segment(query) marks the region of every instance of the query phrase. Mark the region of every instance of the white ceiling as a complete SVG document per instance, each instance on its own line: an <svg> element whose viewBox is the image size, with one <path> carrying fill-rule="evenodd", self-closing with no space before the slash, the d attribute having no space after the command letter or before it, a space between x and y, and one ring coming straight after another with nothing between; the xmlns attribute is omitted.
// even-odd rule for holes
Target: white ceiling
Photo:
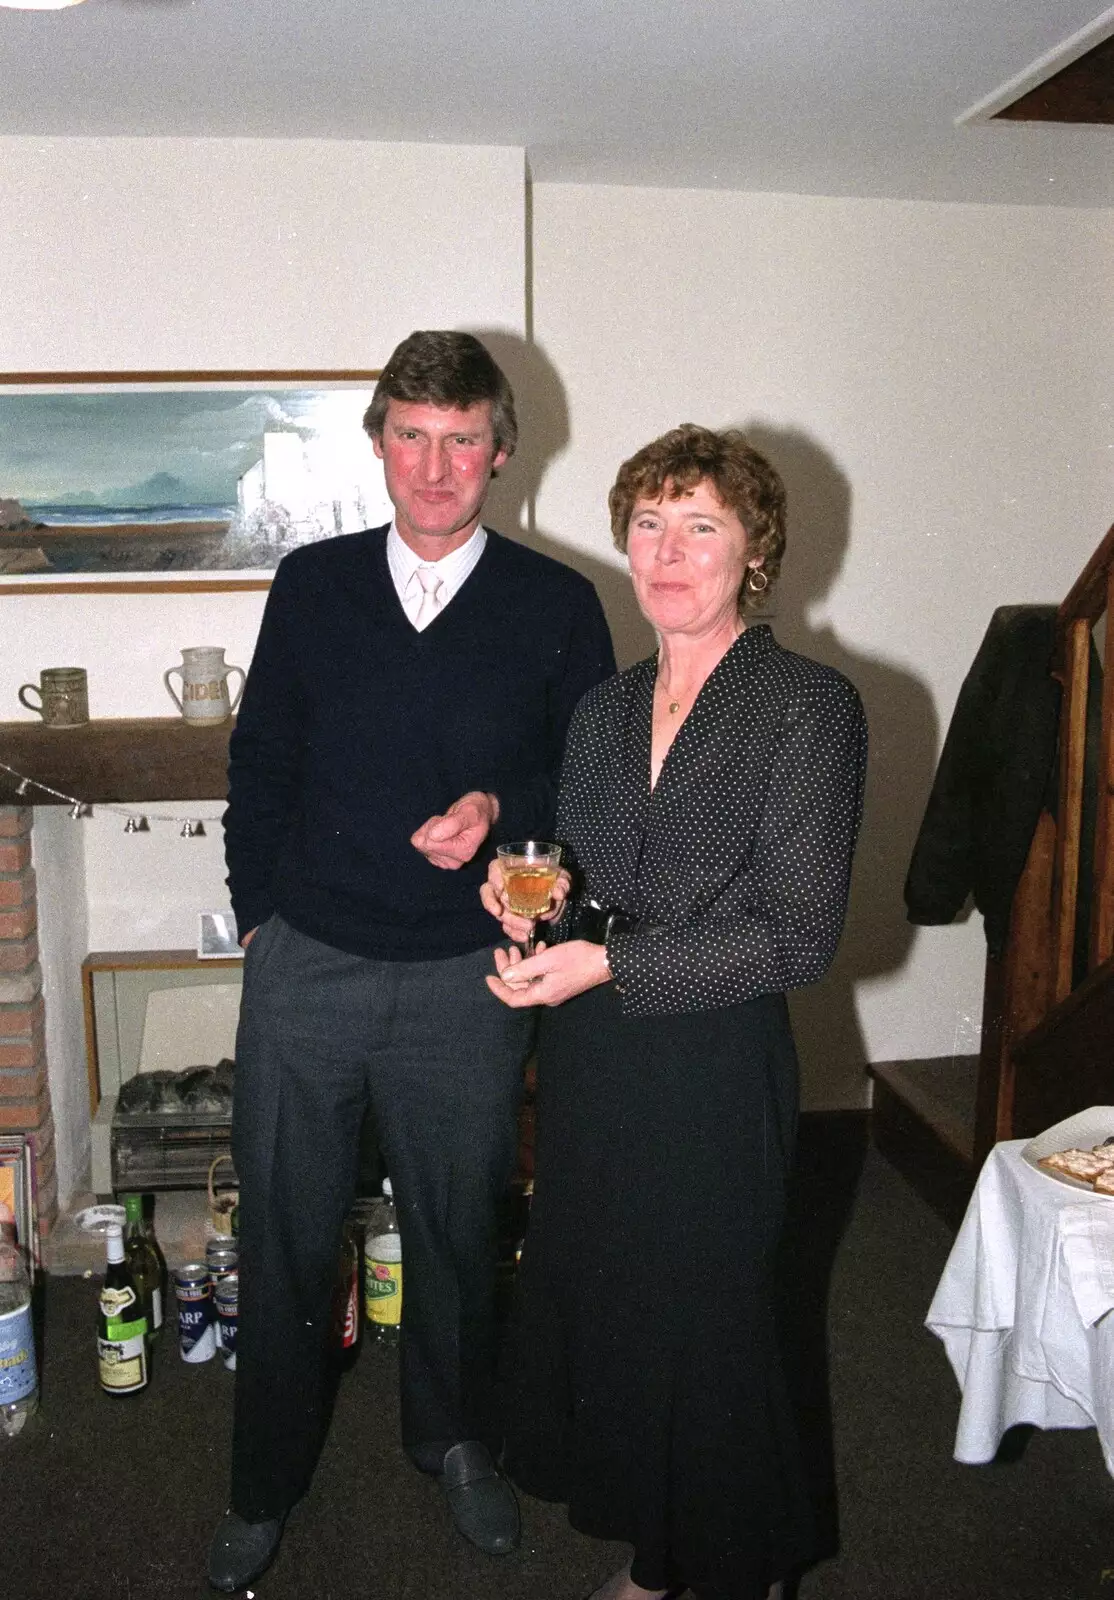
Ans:
<svg viewBox="0 0 1114 1600"><path fill-rule="evenodd" d="M955 126L955 118L1092 22L1103 11L1097 0L562 0L190 0L90 0L67 11L45 13L0 11L0 133L43 135L149 135L367 139L522 146L536 181L718 187L844 196L1114 206L1114 128L1004 124Z"/></svg>

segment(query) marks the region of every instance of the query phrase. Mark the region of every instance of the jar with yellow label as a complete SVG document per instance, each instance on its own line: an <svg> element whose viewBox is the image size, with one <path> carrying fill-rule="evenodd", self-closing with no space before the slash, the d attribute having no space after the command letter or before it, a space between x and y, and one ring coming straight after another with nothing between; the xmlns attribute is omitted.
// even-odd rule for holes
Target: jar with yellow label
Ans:
<svg viewBox="0 0 1114 1600"><path fill-rule="evenodd" d="M367 1337L373 1343L385 1346L397 1345L400 1335L402 1307L402 1250L391 1180L384 1179L382 1200L377 1202L367 1221L364 1249L364 1297Z"/></svg>

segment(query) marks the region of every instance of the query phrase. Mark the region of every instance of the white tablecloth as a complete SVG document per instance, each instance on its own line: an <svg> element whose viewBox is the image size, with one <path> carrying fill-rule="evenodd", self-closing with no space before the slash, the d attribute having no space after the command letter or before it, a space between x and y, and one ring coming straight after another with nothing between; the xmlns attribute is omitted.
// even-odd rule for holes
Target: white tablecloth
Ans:
<svg viewBox="0 0 1114 1600"><path fill-rule="evenodd" d="M1114 1199L1058 1182L1021 1159L1024 1140L999 1143L988 1157L928 1313L927 1326L941 1338L963 1394L954 1457L971 1465L991 1461L1007 1428L1023 1422L1045 1428L1096 1426L1108 1471L1114 1474L1114 1319L1107 1314L1114 1308Z"/></svg>

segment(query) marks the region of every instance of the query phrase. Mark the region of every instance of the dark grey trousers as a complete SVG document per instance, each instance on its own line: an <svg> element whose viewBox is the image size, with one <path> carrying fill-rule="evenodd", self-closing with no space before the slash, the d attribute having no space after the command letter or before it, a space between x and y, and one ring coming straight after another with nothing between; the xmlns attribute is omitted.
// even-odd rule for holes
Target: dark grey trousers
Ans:
<svg viewBox="0 0 1114 1600"><path fill-rule="evenodd" d="M532 1036L531 1013L508 1010L488 992L482 976L493 969L490 949L447 960L416 963L381 962L350 955L302 935L276 916L262 926L247 949L236 1058L233 1152L240 1183L240 1289L231 1504L248 1521L280 1516L305 1492L323 1442L335 1389L336 1365L330 1323L342 1224L355 1190L360 1126L370 1100L396 1198L403 1252L402 1437L417 1466L436 1471L450 1445L469 1438L500 1448L493 1412L495 1210L513 1169L523 1066Z"/></svg>

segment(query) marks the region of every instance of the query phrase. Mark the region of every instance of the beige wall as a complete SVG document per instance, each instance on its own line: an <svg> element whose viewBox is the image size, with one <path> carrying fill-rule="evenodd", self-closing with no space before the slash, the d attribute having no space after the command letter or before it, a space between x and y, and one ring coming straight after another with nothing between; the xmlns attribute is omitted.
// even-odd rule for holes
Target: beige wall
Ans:
<svg viewBox="0 0 1114 1600"><path fill-rule="evenodd" d="M600 583L624 661L649 649L606 529L605 493L622 456L679 419L745 424L783 470L792 496L791 544L777 626L784 641L845 669L864 693L874 732L872 784L849 933L833 981L795 1001L809 1106L863 1103L862 1061L970 1050L977 1041L983 947L978 921L916 933L903 922L900 886L941 736L957 690L995 604L1059 598L1114 514L1112 213L553 185L534 188L533 350L523 349L525 258L523 167L521 151L305 142L0 139L0 369L374 366L410 327L434 324L490 330L523 400L524 445L494 498L492 521L512 529L532 499L536 543L572 559ZM42 664L80 662L90 666L94 715L164 714L161 674L185 643L222 642L230 660L249 663L261 602L257 596L0 599L0 703L16 716L14 689ZM185 842L171 829L125 839L115 818L82 822L91 947L190 944L196 910L225 904L219 833Z"/></svg>
<svg viewBox="0 0 1114 1600"><path fill-rule="evenodd" d="M519 330L523 320L522 152L516 149L307 140L0 138L0 194L6 226L0 258L0 371L25 369L369 366L383 358L400 336L439 313L450 322L486 320Z"/></svg>
<svg viewBox="0 0 1114 1600"><path fill-rule="evenodd" d="M842 200L730 193L541 185L533 190L535 335L565 385L569 444L547 473L537 507L538 529L575 542L587 566L611 560L604 497L624 455L680 420L745 425L785 474L791 496L791 539L776 626L782 641L842 668L862 690L873 729L872 776L850 925L834 978L793 1002L805 1065L806 1105L862 1103L861 1062L977 1049L983 951L980 922L915 933L904 921L901 886L944 727L961 681L996 604L1059 599L1114 516L1114 213ZM644 653L648 641L628 608L615 612L624 658Z"/></svg>
<svg viewBox="0 0 1114 1600"><path fill-rule="evenodd" d="M454 325L494 332L514 365L525 328L524 162L521 150L309 141L116 139L0 139L0 371L375 368L412 327ZM45 664L85 664L94 716L171 714L161 676L185 644L222 643L231 662L249 663L263 600L262 594L5 598L0 596L0 718L23 716L14 692ZM78 824L56 814L51 824L81 829L88 899L88 948L192 945L197 911L227 905L219 827L203 839L181 841L176 827L155 827L149 836L124 837L121 820L104 814ZM83 852L68 853L64 872L44 875L44 979L52 1011L51 1076L59 1134L59 1181L63 1202L80 1169L82 1096L80 1022L69 1003L78 978L68 957L75 934L58 923Z"/></svg>
<svg viewBox="0 0 1114 1600"><path fill-rule="evenodd" d="M375 368L410 329L431 324L505 329L512 343L524 329L523 157L516 150L310 141L115 139L62 140L0 139L0 211L6 222L0 253L0 371ZM231 661L249 659L262 602L260 595L3 599L4 624L0 654L0 706L14 707L14 691L36 665L70 662L88 665L93 715L164 715L168 705L160 677L184 643L222 642ZM446 250L428 249L430 236L452 241Z"/></svg>

